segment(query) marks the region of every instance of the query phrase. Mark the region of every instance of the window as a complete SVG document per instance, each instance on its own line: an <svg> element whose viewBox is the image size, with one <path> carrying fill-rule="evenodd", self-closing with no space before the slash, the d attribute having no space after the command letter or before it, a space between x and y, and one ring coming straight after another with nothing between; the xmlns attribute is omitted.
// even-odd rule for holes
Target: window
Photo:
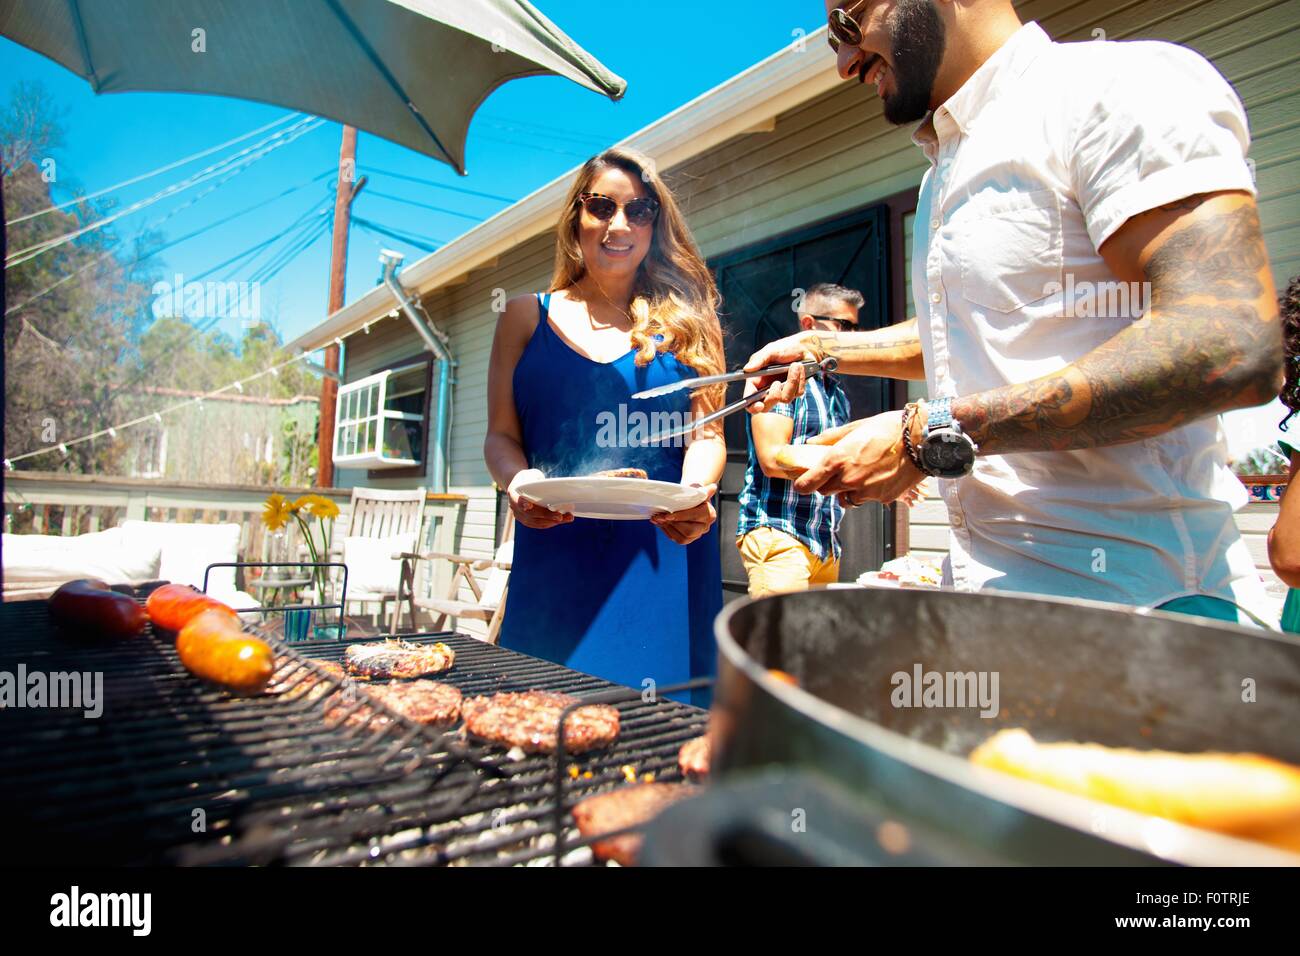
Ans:
<svg viewBox="0 0 1300 956"><path fill-rule="evenodd" d="M341 466L377 469L419 466L424 458L430 365L427 361L383 371L343 386L339 389L336 416L334 463Z"/></svg>

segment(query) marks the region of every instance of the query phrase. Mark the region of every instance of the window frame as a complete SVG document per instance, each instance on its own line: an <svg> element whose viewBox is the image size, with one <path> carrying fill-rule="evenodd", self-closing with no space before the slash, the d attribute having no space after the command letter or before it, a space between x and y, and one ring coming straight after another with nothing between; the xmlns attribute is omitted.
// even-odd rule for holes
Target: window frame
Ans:
<svg viewBox="0 0 1300 956"><path fill-rule="evenodd" d="M335 410L335 443L331 453L335 468L365 468L370 478L388 477L425 476L428 468L432 379L433 360L425 352L396 361L355 380L339 386ZM374 465L375 459L384 459L383 444L384 423L388 420L417 420L414 413L393 412L386 409L388 381L398 375L422 367L425 397L422 412L418 417L424 428L420 458L412 464L412 459L393 459L391 464ZM346 428L367 423L374 422L373 450L340 454L338 450ZM349 397L366 391L377 384L375 414L345 416L346 403Z"/></svg>

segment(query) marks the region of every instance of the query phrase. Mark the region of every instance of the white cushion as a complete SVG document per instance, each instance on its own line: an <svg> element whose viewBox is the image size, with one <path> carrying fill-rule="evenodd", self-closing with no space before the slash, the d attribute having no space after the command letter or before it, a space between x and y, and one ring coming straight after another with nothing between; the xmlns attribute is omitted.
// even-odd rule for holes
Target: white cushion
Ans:
<svg viewBox="0 0 1300 956"><path fill-rule="evenodd" d="M414 551L416 532L412 531L383 538L352 536L343 539L343 560L348 568L348 592L396 594L400 581L401 561L392 559L394 553Z"/></svg>
<svg viewBox="0 0 1300 956"><path fill-rule="evenodd" d="M219 524L150 522L131 519L123 522L121 528L129 544L148 543L161 549L161 561L157 578L174 583L188 584L201 589L208 564L237 561L241 529L238 523ZM212 570L208 583L208 592L235 592L235 568L221 568Z"/></svg>
<svg viewBox="0 0 1300 956"><path fill-rule="evenodd" d="M96 578L111 584L127 583L136 584L158 579L160 572L160 548L147 542L129 541L120 528L76 536L4 534L2 542L4 584L7 589L28 585L59 584L79 578Z"/></svg>

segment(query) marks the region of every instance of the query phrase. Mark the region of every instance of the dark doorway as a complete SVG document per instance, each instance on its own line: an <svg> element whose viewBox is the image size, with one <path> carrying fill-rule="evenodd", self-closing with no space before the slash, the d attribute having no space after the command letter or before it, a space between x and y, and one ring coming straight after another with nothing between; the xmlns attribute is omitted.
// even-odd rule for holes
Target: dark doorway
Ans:
<svg viewBox="0 0 1300 956"><path fill-rule="evenodd" d="M873 329L894 323L890 311L889 206L881 204L768 240L711 260L723 301L721 314L728 368L739 368L760 346L799 330L793 307L797 291L828 280L860 290L866 300L860 316L860 328ZM728 418L726 425L728 464L720 492L724 590L744 594L748 583L735 544L738 502L747 463L747 443L743 413ZM893 557L894 533L893 509L870 504L849 511L841 528L843 551L840 580L847 582ZM841 376L841 382L850 399L853 418L862 418L896 407L893 383L876 377ZM742 385L730 386L728 401L741 397Z"/></svg>

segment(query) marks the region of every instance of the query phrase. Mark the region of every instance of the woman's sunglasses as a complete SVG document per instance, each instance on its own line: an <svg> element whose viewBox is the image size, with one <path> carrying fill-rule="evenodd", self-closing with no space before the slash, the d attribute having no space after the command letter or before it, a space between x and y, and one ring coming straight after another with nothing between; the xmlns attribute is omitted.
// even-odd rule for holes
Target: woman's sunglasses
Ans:
<svg viewBox="0 0 1300 956"><path fill-rule="evenodd" d="M638 198L622 204L607 196L596 193L581 193L578 198L584 209L595 218L603 223L613 219L620 207L624 210L625 217L629 224L643 226L653 223L659 210L659 203L654 198Z"/></svg>
<svg viewBox="0 0 1300 956"><path fill-rule="evenodd" d="M867 0L857 0L844 8L838 7L831 12L828 19L828 41L832 49L838 53L841 44L852 46L859 46L864 38L857 17Z"/></svg>

